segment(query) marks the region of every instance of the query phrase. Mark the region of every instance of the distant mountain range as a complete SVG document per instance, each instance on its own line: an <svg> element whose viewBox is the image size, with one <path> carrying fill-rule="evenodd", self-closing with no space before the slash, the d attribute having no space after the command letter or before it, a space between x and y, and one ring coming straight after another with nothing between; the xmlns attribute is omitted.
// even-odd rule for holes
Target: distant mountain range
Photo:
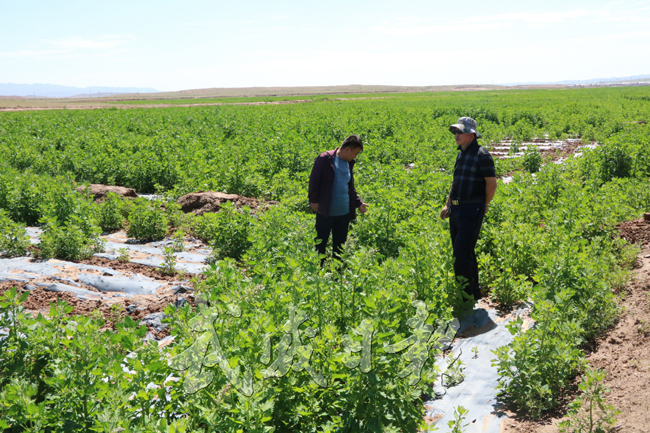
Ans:
<svg viewBox="0 0 650 433"><path fill-rule="evenodd" d="M507 86L522 85L550 85L555 84L560 85L583 84L609 83L634 81L641 80L650 80L650 75L635 75L633 76L622 77L602 78L598 78L583 80L568 80L553 82L530 82L510 83L502 84Z"/></svg>
<svg viewBox="0 0 650 433"><path fill-rule="evenodd" d="M111 94L144 93L156 93L158 90L151 88L119 87L109 87L101 86L84 88L49 84L24 84L0 83L0 96L39 97L57 98L76 97L92 97L107 96Z"/></svg>
<svg viewBox="0 0 650 433"><path fill-rule="evenodd" d="M153 88L121 87L114 87L96 86L84 88L49 84L24 84L0 83L0 97L4 96L52 98L64 98L77 97L82 98L97 97L121 94L144 93L158 93L159 91ZM544 85L573 85L605 83L630 82L639 81L650 81L650 75L634 75L625 77L598 78L583 80L567 80L552 82L522 82L498 84L505 86Z"/></svg>

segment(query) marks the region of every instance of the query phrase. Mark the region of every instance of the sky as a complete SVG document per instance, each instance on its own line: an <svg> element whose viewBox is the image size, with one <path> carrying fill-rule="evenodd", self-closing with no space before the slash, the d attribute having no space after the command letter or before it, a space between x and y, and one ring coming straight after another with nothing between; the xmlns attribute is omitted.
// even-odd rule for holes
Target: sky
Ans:
<svg viewBox="0 0 650 433"><path fill-rule="evenodd" d="M435 85L547 82L650 74L650 1L553 0L541 1L449 1L423 0L327 1L292 0L272 1L119 0L103 1L0 0L0 83L37 83L76 86L152 87L161 91L222 87L308 86L357 84L418 86Z"/></svg>

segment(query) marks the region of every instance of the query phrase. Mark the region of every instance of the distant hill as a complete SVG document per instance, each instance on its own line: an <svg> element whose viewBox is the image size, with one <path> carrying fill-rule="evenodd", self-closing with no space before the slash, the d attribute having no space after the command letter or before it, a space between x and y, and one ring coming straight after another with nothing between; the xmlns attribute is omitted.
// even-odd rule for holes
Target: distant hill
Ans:
<svg viewBox="0 0 650 433"><path fill-rule="evenodd" d="M650 75L636 75L632 76L622 77L600 78L596 78L583 80L566 80L554 82L530 82L508 83L503 85L509 86L532 85L550 85L555 84L560 85L583 84L610 83L624 82L645 81L650 80Z"/></svg>
<svg viewBox="0 0 650 433"><path fill-rule="evenodd" d="M101 86L84 88L47 84L24 84L0 83L0 96L39 97L56 98L79 97L91 97L108 96L112 94L141 93L152 93L159 92L155 89L151 88L119 87L107 87Z"/></svg>

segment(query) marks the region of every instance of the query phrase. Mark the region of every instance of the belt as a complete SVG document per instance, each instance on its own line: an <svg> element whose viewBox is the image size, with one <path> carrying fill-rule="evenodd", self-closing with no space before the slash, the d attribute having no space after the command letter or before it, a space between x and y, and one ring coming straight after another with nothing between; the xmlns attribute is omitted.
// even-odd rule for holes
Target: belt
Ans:
<svg viewBox="0 0 650 433"><path fill-rule="evenodd" d="M452 205L457 205L474 204L485 203L485 199L483 198L475 198L477 199L457 200L451 200Z"/></svg>

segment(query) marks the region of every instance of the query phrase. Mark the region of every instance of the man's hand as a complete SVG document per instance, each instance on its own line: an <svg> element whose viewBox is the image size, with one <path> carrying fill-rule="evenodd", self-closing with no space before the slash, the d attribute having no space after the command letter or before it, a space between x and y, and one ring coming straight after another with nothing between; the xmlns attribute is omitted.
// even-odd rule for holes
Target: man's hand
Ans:
<svg viewBox="0 0 650 433"><path fill-rule="evenodd" d="M315 211L313 212L318 212L319 208L319 203L310 203L310 207Z"/></svg>
<svg viewBox="0 0 650 433"><path fill-rule="evenodd" d="M362 203L359 208L359 211L363 214L365 214L367 211L367 205L364 203Z"/></svg>
<svg viewBox="0 0 650 433"><path fill-rule="evenodd" d="M440 218L443 220L449 217L449 213L450 209L446 206L441 210L440 214Z"/></svg>

